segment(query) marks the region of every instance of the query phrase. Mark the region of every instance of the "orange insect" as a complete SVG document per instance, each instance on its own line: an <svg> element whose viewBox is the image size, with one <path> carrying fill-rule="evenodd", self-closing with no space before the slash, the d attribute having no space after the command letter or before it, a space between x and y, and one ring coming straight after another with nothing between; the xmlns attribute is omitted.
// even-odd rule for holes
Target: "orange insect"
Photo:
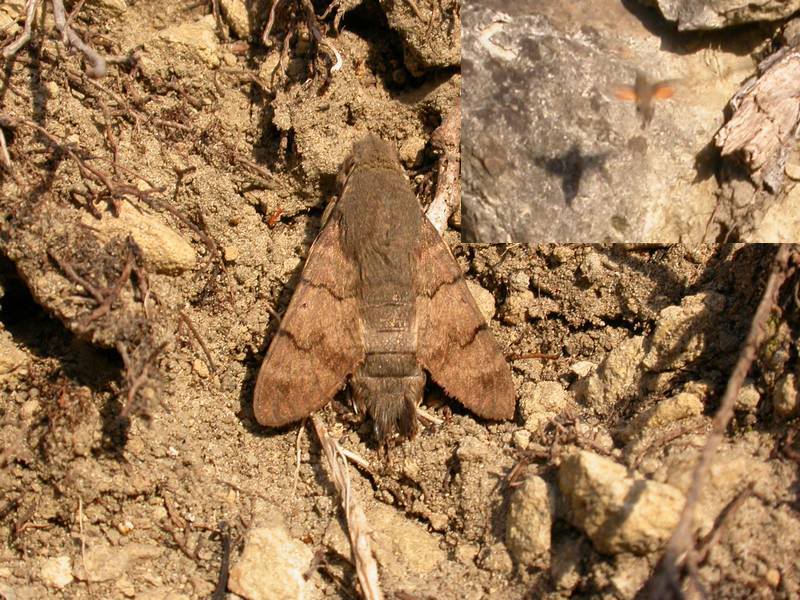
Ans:
<svg viewBox="0 0 800 600"><path fill-rule="evenodd" d="M661 100L671 98L675 92L675 85L681 80L671 79L652 82L642 71L637 71L634 86L624 85L615 86L613 90L614 95L618 100L633 101L636 105L636 110L641 120L642 129L646 128L654 116L654 100Z"/></svg>

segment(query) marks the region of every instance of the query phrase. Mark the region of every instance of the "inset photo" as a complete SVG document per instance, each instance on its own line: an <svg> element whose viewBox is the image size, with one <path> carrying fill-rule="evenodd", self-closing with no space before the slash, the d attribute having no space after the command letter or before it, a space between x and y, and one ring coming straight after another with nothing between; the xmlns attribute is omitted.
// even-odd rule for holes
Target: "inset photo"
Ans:
<svg viewBox="0 0 800 600"><path fill-rule="evenodd" d="M648 243L779 242L800 240L800 156L796 150L800 114L800 24L788 18L795 9L784 4L785 14L751 5L732 10L715 9L716 3L616 0L593 0L504 3L493 0L462 4L462 241L467 242L644 242Z"/></svg>

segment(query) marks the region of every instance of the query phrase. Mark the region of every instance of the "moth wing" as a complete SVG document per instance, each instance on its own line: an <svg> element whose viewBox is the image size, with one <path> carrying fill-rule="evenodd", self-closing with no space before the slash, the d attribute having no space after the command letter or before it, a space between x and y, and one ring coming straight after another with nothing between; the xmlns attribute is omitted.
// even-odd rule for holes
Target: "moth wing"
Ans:
<svg viewBox="0 0 800 600"><path fill-rule="evenodd" d="M254 413L259 424L276 427L298 420L323 407L343 385L346 379L364 359L364 347L356 295L357 269L344 255L341 245L341 228L338 219L332 219L323 229L312 246L297 287L260 368L254 392Z"/></svg>
<svg viewBox="0 0 800 600"><path fill-rule="evenodd" d="M510 368L467 287L459 266L446 245L427 218L423 218L424 223L421 239L417 276L418 361L445 391L481 417L497 420L513 418L515 409L515 393Z"/></svg>
<svg viewBox="0 0 800 600"><path fill-rule="evenodd" d="M658 99L670 99L675 93L675 87L679 80L670 79L672 80L668 80L660 81L654 84L653 89L653 98Z"/></svg>
<svg viewBox="0 0 800 600"><path fill-rule="evenodd" d="M636 101L638 96L634 87L629 85L617 85L612 87L611 91L614 97L619 100L630 101Z"/></svg>

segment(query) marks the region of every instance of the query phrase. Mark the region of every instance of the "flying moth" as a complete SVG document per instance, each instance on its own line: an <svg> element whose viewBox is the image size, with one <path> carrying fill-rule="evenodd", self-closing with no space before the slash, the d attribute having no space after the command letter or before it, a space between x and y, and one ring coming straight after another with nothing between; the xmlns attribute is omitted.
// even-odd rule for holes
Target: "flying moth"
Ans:
<svg viewBox="0 0 800 600"><path fill-rule="evenodd" d="M655 109L654 101L672 98L675 92L676 85L681 80L672 79L657 81L651 81L642 71L637 71L634 85L622 85L614 86L613 93L616 99L635 102L636 111L640 118L642 130L648 126L653 117Z"/></svg>
<svg viewBox="0 0 800 600"><path fill-rule="evenodd" d="M458 263L422 210L392 146L373 134L355 144L338 177L341 191L310 250L297 287L259 370L254 393L254 413L259 424L275 427L297 421L324 407L348 380L356 409L371 416L377 438L383 442L395 434L410 438L417 430L416 408L421 403L428 373L449 395L483 418L498 420L514 418L515 394L510 369L467 287Z"/></svg>

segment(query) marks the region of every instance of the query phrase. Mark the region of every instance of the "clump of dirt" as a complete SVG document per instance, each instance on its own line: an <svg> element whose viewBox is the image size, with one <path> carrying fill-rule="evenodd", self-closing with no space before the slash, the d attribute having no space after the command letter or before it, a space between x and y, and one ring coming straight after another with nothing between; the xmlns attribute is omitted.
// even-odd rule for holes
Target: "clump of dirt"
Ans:
<svg viewBox="0 0 800 600"><path fill-rule="evenodd" d="M259 42L270 9L224 0L217 19L210 4L106 1L85 4L72 23L77 32L105 54L126 57L98 81L85 76L81 55L66 51L47 11L38 19L32 41L5 63L0 121L12 161L0 174L0 536L0 591L6 598L204 598L223 591L230 557L230 590L250 598L288 596L304 585L309 596L354 597L358 586L335 494L314 432L300 425L269 431L256 425L251 408L254 378L281 311L285 310L350 143L369 130L393 141L424 205L438 185L431 135L459 99L458 8L444 3L343 3L316 22L325 44L315 39L305 3L278 4L268 49ZM351 471L353 490L366 510L385 594L459 598L594 595L631 598L650 574L659 553L638 554L624 546L631 537L604 539L566 507L570 491L558 488L560 465L580 448L627 467L630 481L653 481L685 494L687 478L758 301L774 250L763 246L462 246L454 229L444 233L507 355L549 354L557 359L520 358L512 361L519 410L514 422L491 423L475 418L433 385L426 391L426 408L442 421L385 454L375 444L371 425L353 414L344 393L320 413L332 435L369 464ZM800 581L791 557L798 555L796 400L796 305L787 290L756 368L703 507L702 533L757 472L754 491L726 521L701 566L700 577L715 594L794 594ZM551 536L529 536L529 505ZM275 580L283 587L259 591L251 586Z"/></svg>

